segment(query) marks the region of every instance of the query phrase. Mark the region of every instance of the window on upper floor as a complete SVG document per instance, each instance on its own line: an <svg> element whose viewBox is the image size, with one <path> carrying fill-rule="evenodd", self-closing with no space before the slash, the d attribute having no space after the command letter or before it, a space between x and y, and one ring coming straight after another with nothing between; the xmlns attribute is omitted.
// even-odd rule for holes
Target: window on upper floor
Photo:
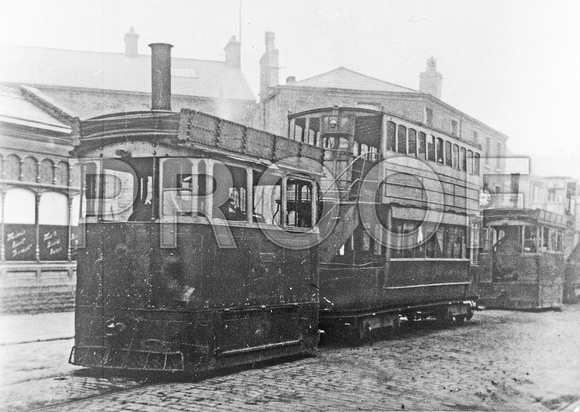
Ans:
<svg viewBox="0 0 580 412"><path fill-rule="evenodd" d="M458 121L454 119L452 119L451 122L451 132L452 136L458 136Z"/></svg>
<svg viewBox="0 0 580 412"><path fill-rule="evenodd" d="M434 125L433 124L433 111L432 109L427 107L426 109L425 107L425 123L430 126Z"/></svg>
<svg viewBox="0 0 580 412"><path fill-rule="evenodd" d="M501 143L497 143L496 158L496 168L500 169L501 167L502 148L502 147Z"/></svg>

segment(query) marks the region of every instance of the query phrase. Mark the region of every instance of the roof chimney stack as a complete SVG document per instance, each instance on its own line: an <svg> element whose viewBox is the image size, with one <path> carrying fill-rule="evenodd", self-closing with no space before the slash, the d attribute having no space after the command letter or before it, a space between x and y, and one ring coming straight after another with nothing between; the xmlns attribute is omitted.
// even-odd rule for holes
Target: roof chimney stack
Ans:
<svg viewBox="0 0 580 412"><path fill-rule="evenodd" d="M427 71L420 73L420 86L419 88L420 92L432 95L441 101L442 85L442 76L436 69L436 60L432 57L427 60Z"/></svg>
<svg viewBox="0 0 580 412"><path fill-rule="evenodd" d="M241 43L237 41L235 34L230 39L228 43L224 49L226 56L226 62L230 67L237 68L241 68Z"/></svg>
<svg viewBox="0 0 580 412"><path fill-rule="evenodd" d="M271 89L277 87L279 84L279 66L278 62L279 52L274 46L275 34L272 32L266 32L265 37L265 52L260 60L260 98L262 101L266 99L269 94Z"/></svg>
<svg viewBox="0 0 580 412"><path fill-rule="evenodd" d="M152 110L171 110L171 51L172 45L164 43L154 43L149 45L152 51L152 64L151 68L152 76Z"/></svg>
<svg viewBox="0 0 580 412"><path fill-rule="evenodd" d="M136 34L134 27L130 27L129 32L125 34L124 40L125 42L125 52L126 56L132 57L136 57L138 54L138 42L139 34Z"/></svg>

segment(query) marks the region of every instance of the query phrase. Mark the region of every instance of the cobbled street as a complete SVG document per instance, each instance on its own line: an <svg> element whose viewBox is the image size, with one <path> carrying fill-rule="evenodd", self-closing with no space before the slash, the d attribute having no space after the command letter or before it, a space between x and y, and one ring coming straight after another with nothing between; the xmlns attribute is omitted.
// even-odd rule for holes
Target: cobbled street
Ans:
<svg viewBox="0 0 580 412"><path fill-rule="evenodd" d="M416 322L413 326L404 323L398 337L377 337L373 342L358 346L346 346L336 339L327 339L321 346L318 356L242 370L194 381L164 382L153 383L118 377L108 378L66 364L72 340L45 342L0 347L5 372L0 393L4 410L102 411L196 411L219 410L231 411L362 410L466 410L530 411L535 410L579 410L580 400L580 306L565 306L562 311L532 312L478 311L472 320L464 324L442 327L431 321Z"/></svg>

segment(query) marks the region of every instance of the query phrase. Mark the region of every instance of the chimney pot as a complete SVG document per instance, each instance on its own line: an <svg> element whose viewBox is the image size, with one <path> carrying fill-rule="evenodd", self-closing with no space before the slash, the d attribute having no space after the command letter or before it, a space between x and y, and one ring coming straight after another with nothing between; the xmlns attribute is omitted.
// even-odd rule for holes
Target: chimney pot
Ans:
<svg viewBox="0 0 580 412"><path fill-rule="evenodd" d="M440 100L442 91L442 76L436 69L436 60L432 57L427 60L427 71L420 73L420 86L419 88L420 92L432 95L433 96Z"/></svg>
<svg viewBox="0 0 580 412"><path fill-rule="evenodd" d="M149 45L152 51L152 64L151 68L152 76L152 110L171 110L171 51L172 45L164 43L154 43Z"/></svg>
<svg viewBox="0 0 580 412"><path fill-rule="evenodd" d="M125 42L125 54L130 57L134 57L138 55L138 42L139 34L135 33L134 27L130 27L129 32L125 34L124 40Z"/></svg>

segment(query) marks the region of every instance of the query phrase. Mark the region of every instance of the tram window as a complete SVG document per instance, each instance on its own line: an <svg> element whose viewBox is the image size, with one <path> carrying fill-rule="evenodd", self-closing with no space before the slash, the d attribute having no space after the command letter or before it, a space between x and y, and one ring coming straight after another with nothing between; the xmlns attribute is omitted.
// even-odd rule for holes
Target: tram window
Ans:
<svg viewBox="0 0 580 412"><path fill-rule="evenodd" d="M82 192L81 216L86 217L92 217L97 215L98 207L97 208L98 190L98 177L96 164L91 162L82 164L83 185Z"/></svg>
<svg viewBox="0 0 580 412"><path fill-rule="evenodd" d="M426 160L426 137L425 133L421 132L419 132L418 143L418 157L421 159Z"/></svg>
<svg viewBox="0 0 580 412"><path fill-rule="evenodd" d="M550 249L548 250L554 251L558 251L558 231L555 229L551 229L550 232Z"/></svg>
<svg viewBox="0 0 580 412"><path fill-rule="evenodd" d="M524 253L536 253L537 249L537 231L536 227L532 226L524 226Z"/></svg>
<svg viewBox="0 0 580 412"><path fill-rule="evenodd" d="M366 252L366 251L370 251L371 247L371 241L370 237L366 231L362 231L362 250Z"/></svg>
<svg viewBox="0 0 580 412"><path fill-rule="evenodd" d="M286 192L285 225L293 227L312 227L312 182L292 178L288 178L286 185Z"/></svg>
<svg viewBox="0 0 580 412"><path fill-rule="evenodd" d="M391 232L393 233L394 243L393 241L393 246L391 249L391 258L398 258L403 257L402 249L402 237L397 235L403 234L403 221L397 219L393 219Z"/></svg>
<svg viewBox="0 0 580 412"><path fill-rule="evenodd" d="M387 121L387 150L391 151L395 151L396 149L396 126L394 122L389 121L388 123Z"/></svg>
<svg viewBox="0 0 580 412"><path fill-rule="evenodd" d="M368 159L369 155L368 152L369 150L367 145L363 143L361 145L360 151L361 149L361 155L363 155L363 157Z"/></svg>
<svg viewBox="0 0 580 412"><path fill-rule="evenodd" d="M444 257L451 258L455 257L454 254L454 249L455 241L454 243L455 233L455 228L450 226L448 226L444 228Z"/></svg>
<svg viewBox="0 0 580 412"><path fill-rule="evenodd" d="M433 161L435 161L435 137L431 135L427 135L427 152L428 160Z"/></svg>
<svg viewBox="0 0 580 412"><path fill-rule="evenodd" d="M380 256L382 253L382 245L380 241L374 240L374 254L378 256ZM380 237L380 234L379 235Z"/></svg>
<svg viewBox="0 0 580 412"><path fill-rule="evenodd" d="M416 152L417 152L416 131L413 129L409 129L408 132L408 154L414 157L418 156L417 155Z"/></svg>
<svg viewBox="0 0 580 412"><path fill-rule="evenodd" d="M378 150L376 147L370 146L368 148L368 152L367 159L372 161L374 162L378 161L379 156L378 155Z"/></svg>
<svg viewBox="0 0 580 412"><path fill-rule="evenodd" d="M254 171L253 176L253 220L258 223L275 224L280 225L281 207L281 189L282 179L278 176L272 176L271 179L262 179L262 174Z"/></svg>
<svg viewBox="0 0 580 412"><path fill-rule="evenodd" d="M563 235L561 231L558 231L557 234L557 242L556 251L561 252L563 251Z"/></svg>
<svg viewBox="0 0 580 412"><path fill-rule="evenodd" d="M452 162L452 167L456 169L459 169L459 146L455 144L453 145Z"/></svg>
<svg viewBox="0 0 580 412"><path fill-rule="evenodd" d="M426 244L426 256L429 258L438 258L443 257L443 244L444 230L441 224L436 232L432 234L432 235Z"/></svg>
<svg viewBox="0 0 580 412"><path fill-rule="evenodd" d="M550 229L547 227L543 227L542 247L542 251L546 251L550 250Z"/></svg>
<svg viewBox="0 0 580 412"><path fill-rule="evenodd" d="M474 174L479 176L480 172L480 157L479 153L475 153L474 158L474 170L473 172Z"/></svg>
<svg viewBox="0 0 580 412"><path fill-rule="evenodd" d="M465 171L467 170L466 155L466 150L465 148L461 148L460 151L460 169L461 171Z"/></svg>
<svg viewBox="0 0 580 412"><path fill-rule="evenodd" d="M473 166L474 161L473 156L473 152L472 150L468 150L467 153L467 169L468 173L473 174Z"/></svg>
<svg viewBox="0 0 580 412"><path fill-rule="evenodd" d="M439 163L443 164L444 162L444 146L443 139L441 138L437 138L436 141L436 161Z"/></svg>
<svg viewBox="0 0 580 412"><path fill-rule="evenodd" d="M102 197L101 195L102 209L101 218L105 221L117 221L123 222L128 221L133 212L134 201L137 196L137 176L133 168L123 161L115 159L111 159L103 162L102 187Z"/></svg>
<svg viewBox="0 0 580 412"><path fill-rule="evenodd" d="M404 237L402 240L403 249L401 250L403 257L408 258L414 258L414 242L415 244L413 233L416 228L416 224L415 223L407 221L403 223L403 233Z"/></svg>
<svg viewBox="0 0 580 412"><path fill-rule="evenodd" d="M445 164L448 166L452 166L452 147L451 142L447 141L445 143Z"/></svg>
<svg viewBox="0 0 580 412"><path fill-rule="evenodd" d="M353 156L358 157L360 154L360 143L359 143L355 141L353 144Z"/></svg>
<svg viewBox="0 0 580 412"><path fill-rule="evenodd" d="M247 171L245 168L228 165L221 163L215 163L213 167L213 177L231 175L231 182L227 179L220 180L218 184L230 184L227 188L228 196L227 200L219 206L225 218L232 221L247 221ZM227 190L223 186L220 190Z"/></svg>
<svg viewBox="0 0 580 412"><path fill-rule="evenodd" d="M397 143L397 149L398 153L405 154L407 154L407 130L405 126L400 125L398 126Z"/></svg>

